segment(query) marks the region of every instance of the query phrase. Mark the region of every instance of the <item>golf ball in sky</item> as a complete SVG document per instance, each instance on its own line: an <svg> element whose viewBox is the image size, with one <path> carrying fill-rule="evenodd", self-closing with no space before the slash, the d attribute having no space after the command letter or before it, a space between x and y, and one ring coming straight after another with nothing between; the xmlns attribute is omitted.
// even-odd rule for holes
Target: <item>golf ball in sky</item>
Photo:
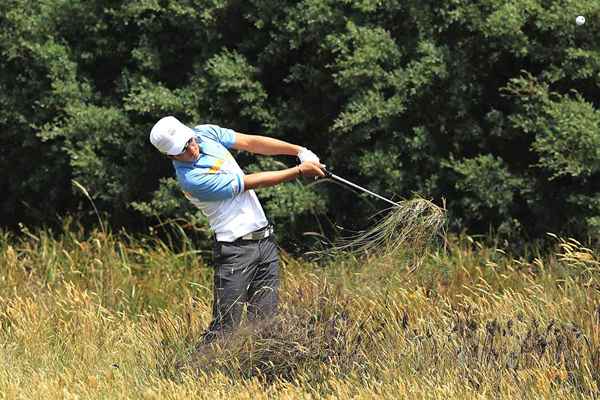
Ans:
<svg viewBox="0 0 600 400"><path fill-rule="evenodd" d="M584 24L585 24L586 20L584 16L578 16L576 19L576 24L580 26Z"/></svg>

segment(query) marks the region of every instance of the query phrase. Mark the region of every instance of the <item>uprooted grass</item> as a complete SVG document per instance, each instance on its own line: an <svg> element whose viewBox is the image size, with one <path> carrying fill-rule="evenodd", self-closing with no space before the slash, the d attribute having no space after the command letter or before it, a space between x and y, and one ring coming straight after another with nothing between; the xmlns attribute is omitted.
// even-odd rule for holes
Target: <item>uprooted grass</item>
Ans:
<svg viewBox="0 0 600 400"><path fill-rule="evenodd" d="M378 222L372 226L362 231L341 239L331 247L321 251L308 253L319 256L326 256L334 254L373 255L388 257L396 257L410 253L412 257L411 267L412 271L422 262L425 254L436 238L445 239L445 208L440 207L428 200L418 197L399 201L396 206L383 210L372 218Z"/></svg>
<svg viewBox="0 0 600 400"><path fill-rule="evenodd" d="M488 397L519 398L594 398L600 384L600 271L596 253L573 240L557 240L556 256L511 258L498 249L487 248L459 237L448 241L448 252L428 254L421 268L411 274L397 266L404 258L387 257L373 258L364 266L348 257L323 267L283 257L280 316L269 324L245 328L196 354L192 349L210 318L210 269L190 247L175 253L154 239L135 240L97 232L86 238L79 233L67 232L60 237L41 232L28 232L21 240L4 233L0 241L0 398L248 398L356 398L471 398Z"/></svg>

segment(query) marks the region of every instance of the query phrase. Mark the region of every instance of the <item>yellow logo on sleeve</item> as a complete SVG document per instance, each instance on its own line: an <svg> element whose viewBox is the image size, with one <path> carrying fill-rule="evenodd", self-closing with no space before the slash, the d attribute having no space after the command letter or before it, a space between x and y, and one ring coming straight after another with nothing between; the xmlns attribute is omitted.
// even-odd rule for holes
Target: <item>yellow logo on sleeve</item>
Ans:
<svg viewBox="0 0 600 400"><path fill-rule="evenodd" d="M221 168L224 162L224 160L220 159L215 162L215 163L209 170L208 172L213 174L219 171Z"/></svg>

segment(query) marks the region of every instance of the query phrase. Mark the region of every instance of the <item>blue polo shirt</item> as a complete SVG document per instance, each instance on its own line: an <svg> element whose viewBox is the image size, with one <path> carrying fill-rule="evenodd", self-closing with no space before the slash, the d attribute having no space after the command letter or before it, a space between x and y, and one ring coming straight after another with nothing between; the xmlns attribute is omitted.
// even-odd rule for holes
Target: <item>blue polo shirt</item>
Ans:
<svg viewBox="0 0 600 400"><path fill-rule="evenodd" d="M228 150L235 142L235 134L233 130L209 124L196 126L193 130L196 134L196 140L201 149L200 157L195 162L191 163L174 160L173 162L178 180L183 190L187 195L202 201L215 201L227 199L243 192L243 173ZM236 168L223 168L225 164L231 164L232 160Z"/></svg>
<svg viewBox="0 0 600 400"><path fill-rule="evenodd" d="M235 131L214 125L199 125L193 128L196 135L196 140L200 147L200 156L195 162L189 162L173 161L177 179L186 197L207 216L209 222L219 241L231 242L244 235L268 225L266 217L258 199L253 190L245 191L243 180L244 173L228 150L234 145L236 137Z"/></svg>

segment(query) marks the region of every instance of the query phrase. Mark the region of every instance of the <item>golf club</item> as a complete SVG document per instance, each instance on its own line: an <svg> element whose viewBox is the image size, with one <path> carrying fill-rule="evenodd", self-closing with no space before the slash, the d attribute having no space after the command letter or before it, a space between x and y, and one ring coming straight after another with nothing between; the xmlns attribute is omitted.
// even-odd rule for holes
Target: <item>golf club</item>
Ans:
<svg viewBox="0 0 600 400"><path fill-rule="evenodd" d="M364 192L380 199L396 207L400 206L400 204L380 195L360 186L345 179L332 173L324 168L323 171L326 177L334 180L346 185Z"/></svg>

